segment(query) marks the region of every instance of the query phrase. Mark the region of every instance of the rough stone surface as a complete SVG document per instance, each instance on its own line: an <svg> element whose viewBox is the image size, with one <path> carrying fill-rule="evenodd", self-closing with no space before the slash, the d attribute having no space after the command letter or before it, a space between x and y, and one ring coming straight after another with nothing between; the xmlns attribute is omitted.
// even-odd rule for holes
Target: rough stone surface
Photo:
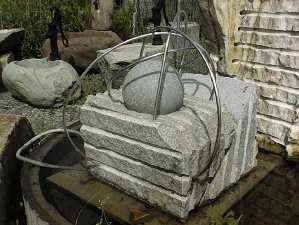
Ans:
<svg viewBox="0 0 299 225"><path fill-rule="evenodd" d="M295 106L290 105L283 103L271 100L266 100L260 99L258 103L258 110L257 108L258 113L263 114L261 115L266 115L279 119L281 119L287 122L294 123L298 118L298 114L297 114Z"/></svg>
<svg viewBox="0 0 299 225"><path fill-rule="evenodd" d="M225 5L221 0L206 1L201 1L203 14L210 14L213 19L206 19L216 21L215 23L207 22L210 26L211 32L219 27L220 32L217 37L212 39L223 40L224 45L218 45L224 53L217 65L218 72L226 76L233 76L247 81L258 86L262 98L259 102L257 110L260 116L258 119L258 130L263 135L268 135L268 138L279 145L288 146L290 138L290 127L297 123L298 114L299 84L299 68L298 64L299 48L299 39L297 33L299 30L299 20L297 15L299 8L296 0L269 0L265 1L261 0L242 0L238 1L234 0L228 0Z"/></svg>
<svg viewBox="0 0 299 225"><path fill-rule="evenodd" d="M162 60L149 60L138 64L130 70L125 78L124 83L122 90L123 97L125 105L129 110L133 110L137 112L150 114L154 114L156 99L156 94L159 82L162 64ZM183 103L183 97L184 93L182 84L180 82L178 72L170 65L166 63L165 68L165 77L162 89L161 101L158 107L158 114L162 114L162 115L174 112L181 108Z"/></svg>
<svg viewBox="0 0 299 225"><path fill-rule="evenodd" d="M6 220L7 216L7 212L8 206L16 206L17 197L20 197L21 194L19 182L19 175L21 167L20 161L16 160L15 155L18 148L19 148L30 139L34 136L30 125L28 121L23 117L19 117L12 115L0 114L0 200L0 224L4 225L8 224Z"/></svg>
<svg viewBox="0 0 299 225"><path fill-rule="evenodd" d="M257 122L258 130L258 131L262 133L267 134L278 139L281 143L285 145L286 144L287 136L289 132L291 125L292 124L282 121L273 119L266 116L261 115L257 115L257 119L258 123Z"/></svg>
<svg viewBox="0 0 299 225"><path fill-rule="evenodd" d="M134 112L126 109L122 104L113 102L108 97L107 93L94 96L89 96L85 104L81 109L81 121L84 125L81 129L85 142L86 152L92 159L88 160L89 164L95 166L90 170L95 176L132 195L153 205L158 206L164 210L176 216L184 218L188 216L189 211L197 205L201 205L212 199L216 198L219 194L256 166L257 145L255 140L256 128L256 112L258 97L257 89L254 85L231 78L217 78L221 96L222 108L221 154L216 155L209 170L202 171L209 159L210 152L214 150L214 144L216 131L217 111L214 100L210 102L207 101L211 90L207 85L209 81L207 76L195 74L187 74L182 77L195 80L195 84L189 84L185 88L184 106L179 111L169 114L159 116L156 121L152 121L151 115ZM118 100L122 100L121 90L112 91L112 96ZM191 185L178 180L175 176L181 176L191 181ZM207 177L215 177L208 185ZM169 178L174 179L169 186L169 184ZM227 97L231 95L235 97L232 99ZM195 114L201 122L194 118ZM196 89L198 82L200 87Z"/></svg>
<svg viewBox="0 0 299 225"><path fill-rule="evenodd" d="M91 23L92 29L99 30L109 30L110 27L111 29L112 21L113 9L114 5L114 1L108 0L94 0L91 8L92 20L92 25Z"/></svg>
<svg viewBox="0 0 299 225"><path fill-rule="evenodd" d="M15 50L15 48L20 46L25 36L25 30L20 28L16 29L8 29L0 30L0 53L1 55L9 52Z"/></svg>
<svg viewBox="0 0 299 225"><path fill-rule="evenodd" d="M14 60L14 57L12 53L6 53L8 54L0 55L0 90L3 85L2 78L2 72L4 67L9 63Z"/></svg>
<svg viewBox="0 0 299 225"><path fill-rule="evenodd" d="M97 56L96 51L100 49L104 49L109 48L121 43L121 40L118 35L111 31L104 31L86 30L82 32L66 32L65 36L66 35L69 41L69 46L65 47L60 39L58 41L58 46L61 58L61 60L65 61L71 64L75 69L80 71L84 70L89 66L92 61L96 59ZM41 51L44 57L49 57L51 51L50 46L50 42L48 38L42 45ZM97 66L93 68L98 70Z"/></svg>
<svg viewBox="0 0 299 225"><path fill-rule="evenodd" d="M4 68L2 77L5 87L16 97L37 106L52 106L63 101L65 93L79 77L77 73L70 64L60 60L54 61L47 61L47 59L28 59L20 61L15 61L10 63ZM75 99L79 97L81 93L81 88L78 88L72 97Z"/></svg>
<svg viewBox="0 0 299 225"><path fill-rule="evenodd" d="M86 156L92 159L96 160L95 163L102 163L125 173L145 180L156 185L168 190L173 191L182 196L186 196L188 192L191 187L191 182L192 180L190 176L179 176L176 174L161 170L157 168L153 168L151 164L147 165L135 160L129 158L104 148L98 149L90 145L86 144L85 145Z"/></svg>
<svg viewBox="0 0 299 225"><path fill-rule="evenodd" d="M121 68L121 66L130 64L139 58L142 45L142 43L133 43L125 45L124 45L114 50L104 57L106 59L110 66L111 70L117 70ZM145 44L144 48L144 52L143 56L152 55L163 51L164 47L163 45L159 45ZM107 49L98 50L97 53L97 57L110 50L111 50L111 48L107 48Z"/></svg>
<svg viewBox="0 0 299 225"><path fill-rule="evenodd" d="M220 100L222 104L222 107L224 107L233 114L238 124L236 127L235 149L229 153L236 163L228 164L228 170L231 170L233 174L226 179L226 185L230 184L234 179L239 179L244 170L244 167L240 167L238 163L242 160L249 159L251 156L246 153L251 152L254 146L256 131L256 114L259 92L255 85L246 83L246 82L231 78L217 77L217 85L219 90ZM183 82L188 81L193 81L193 83L184 83L185 93L201 99L209 99L212 89L212 84L208 76L197 74L182 74ZM213 101L215 105L215 97Z"/></svg>

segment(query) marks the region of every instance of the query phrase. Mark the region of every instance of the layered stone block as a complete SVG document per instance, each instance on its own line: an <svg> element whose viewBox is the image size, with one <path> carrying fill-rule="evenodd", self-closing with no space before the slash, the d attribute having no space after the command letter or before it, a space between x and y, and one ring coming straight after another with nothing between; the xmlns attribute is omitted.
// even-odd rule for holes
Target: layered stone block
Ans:
<svg viewBox="0 0 299 225"><path fill-rule="evenodd" d="M220 151L215 154L215 136L217 132L217 109L214 101L208 102L210 92L200 88L194 92L191 87L185 87L184 105L179 111L165 115L161 115L153 122L152 115L139 113L128 110L121 103L111 101L107 93L89 96L85 104L81 109L81 121L83 125L81 130L85 143L85 150L91 173L98 178L126 192L131 195L178 217L186 218L191 210L197 205L203 204L207 201L215 198L224 190L236 182L242 176L256 166L256 158L257 151L255 138L256 130L256 122L255 118L257 99L256 89L251 85L232 79L221 80L220 92L225 94L225 81L227 85L231 82L236 89L234 90L237 100L241 95L244 99L235 105L224 96L222 107L222 125L220 143ZM187 74L182 77L185 78L198 80L203 79L203 83L208 83L207 77L196 74ZM121 91L112 90L113 99L122 100Z"/></svg>

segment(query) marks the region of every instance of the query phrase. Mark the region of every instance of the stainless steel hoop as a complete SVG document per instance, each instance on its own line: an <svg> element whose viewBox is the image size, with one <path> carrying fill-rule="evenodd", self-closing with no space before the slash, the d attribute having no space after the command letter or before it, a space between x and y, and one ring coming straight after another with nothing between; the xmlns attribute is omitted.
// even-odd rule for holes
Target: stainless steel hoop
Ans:
<svg viewBox="0 0 299 225"><path fill-rule="evenodd" d="M209 55L205 49L200 45L196 42L191 39L184 33L172 27L160 26L153 29L152 33L150 33L134 37L119 44L108 50L94 60L86 69L82 74L80 78L73 86L64 102L63 109L63 127L66 134L70 142L77 151L81 151L72 140L70 136L66 125L65 114L67 105L70 101L71 97L77 88L81 86L81 82L85 77L90 69L94 67L94 65L104 59L104 57L118 48L127 44L142 40L142 44L138 60L132 63L119 71L123 71L132 67L139 63L156 57L163 56L163 59L159 77L158 88L157 86L155 105L153 117L153 120L155 120L159 113L159 109L165 77L165 67L167 55L172 52L176 53L182 51L189 49L193 49L197 50L203 59L206 64L209 71L209 75L213 86L213 90L210 99L211 100L214 93L216 98L217 114L217 131L215 143L215 147L211 157L215 156L220 149L220 137L222 124L221 113L221 105L218 88L216 82L216 71ZM163 52L157 53L147 57L143 57L143 53L145 45L145 39L153 36L154 35L167 35L166 43ZM179 48L175 49L169 49L169 44L172 36L179 38L183 38L189 42L190 47ZM110 97L112 101L116 101L111 94L111 87L112 79L107 81L107 90ZM182 66L183 57L181 57L181 61L178 65ZM167 30L163 32L156 30ZM182 78L178 75L179 81Z"/></svg>

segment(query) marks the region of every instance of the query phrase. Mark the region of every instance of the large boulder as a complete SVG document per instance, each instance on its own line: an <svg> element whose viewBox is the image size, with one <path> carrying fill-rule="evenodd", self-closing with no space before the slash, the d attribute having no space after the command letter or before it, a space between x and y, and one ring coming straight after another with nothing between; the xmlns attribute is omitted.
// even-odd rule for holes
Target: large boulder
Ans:
<svg viewBox="0 0 299 225"><path fill-rule="evenodd" d="M85 70L89 65L97 56L96 50L109 48L114 46L122 42L118 35L111 31L103 31L87 30L83 32L66 32L66 36L68 37L69 43L68 48L63 45L61 40L58 40L58 46L61 57L61 60L65 61L69 63L76 69L79 71ZM41 51L44 57L49 57L51 50L50 45L50 41L51 40L47 39L42 46Z"/></svg>
<svg viewBox="0 0 299 225"><path fill-rule="evenodd" d="M25 33L24 29L20 28L16 28L18 29L8 29L0 30L0 55L7 53L14 50L19 47L24 39L25 35Z"/></svg>
<svg viewBox="0 0 299 225"><path fill-rule="evenodd" d="M78 74L71 65L61 60L49 61L45 58L43 59L27 59L20 61L14 61L10 63L4 68L2 77L4 86L11 92L13 96L37 106L47 106L45 107L61 104L68 91L79 78ZM81 93L81 89L79 87L74 94L72 99L75 99L79 97Z"/></svg>

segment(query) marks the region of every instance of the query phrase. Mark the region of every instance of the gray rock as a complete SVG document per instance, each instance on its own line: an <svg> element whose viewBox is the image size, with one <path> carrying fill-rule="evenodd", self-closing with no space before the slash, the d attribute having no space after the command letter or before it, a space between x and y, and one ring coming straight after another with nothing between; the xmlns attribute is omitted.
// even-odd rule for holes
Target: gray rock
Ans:
<svg viewBox="0 0 299 225"><path fill-rule="evenodd" d="M251 156L246 154L253 150L252 143L255 142L256 128L256 111L259 94L258 90L254 84L250 84L237 79L228 78L217 76L217 84L222 105L228 111L232 113L237 123L235 130L234 150L228 153L231 161L226 168L225 185L226 187L236 182L240 177L244 168L240 167L240 163L249 158ZM209 99L212 89L212 84L208 76L197 74L189 74L187 73L182 75L183 82L188 81L184 86L185 94L192 95L200 99L205 100ZM215 105L215 97L211 103Z"/></svg>
<svg viewBox="0 0 299 225"><path fill-rule="evenodd" d="M142 45L142 43L129 43L131 44L124 45L114 50L104 57L107 62L109 63L111 70L117 70L121 68L121 66L128 65L140 58L140 53ZM164 47L163 45L159 45L145 44L144 49L143 56L147 56L152 55L156 53L163 52ZM98 50L97 53L97 57L110 50L111 50L111 48L107 48L107 49Z"/></svg>
<svg viewBox="0 0 299 225"><path fill-rule="evenodd" d="M72 65L75 69L79 71L83 71L95 60L97 56L96 51L100 49L104 49L112 47L122 42L119 36L115 33L111 31L102 31L90 30L86 30L82 32L64 32L69 41L69 46L65 47L60 39L58 41L58 46L60 55L62 60ZM41 48L41 52L44 57L49 57L51 51L50 44L50 39L46 39ZM92 69L99 71L98 64Z"/></svg>
<svg viewBox="0 0 299 225"><path fill-rule="evenodd" d="M286 144L285 142L287 139L288 134L292 125L289 123L279 120L274 119L263 115L257 115L257 127L259 132L267 134L273 137L279 139L282 144Z"/></svg>
<svg viewBox="0 0 299 225"><path fill-rule="evenodd" d="M59 60L53 61L47 61L47 59L26 59L21 61L14 61L10 63L4 68L2 77L4 86L12 93L13 96L37 106L52 106L63 101L68 90L76 80L80 79L77 73L70 64ZM75 92L72 99L75 99L79 97L81 92L80 86Z"/></svg>
<svg viewBox="0 0 299 225"><path fill-rule="evenodd" d="M15 50L16 47L19 47L24 39L25 35L25 33L24 29L19 28L17 29L8 29L0 30L0 54L4 54L9 52L13 50Z"/></svg>
<svg viewBox="0 0 299 225"><path fill-rule="evenodd" d="M129 110L133 110L142 113L154 114L154 110L157 90L158 87L162 64L162 60L148 60L140 63L130 70L125 78L123 88L122 87L123 98L126 106ZM170 65L166 62L165 69L165 78L164 85L161 87L162 91L160 107L158 109L158 114L166 114L174 112L181 108L183 103L183 87L180 82L178 72Z"/></svg>
<svg viewBox="0 0 299 225"><path fill-rule="evenodd" d="M99 30L108 30L111 28L112 22L112 18L114 6L114 1L109 0L105 0L99 1L101 0L94 0L91 9L92 19L91 23L92 29ZM97 8L94 6L97 5Z"/></svg>
<svg viewBox="0 0 299 225"><path fill-rule="evenodd" d="M183 74L183 78L195 81L194 84L189 83L185 85L184 107L173 113L159 116L154 122L151 115L140 113L126 109L122 104L113 102L108 97L107 93L89 96L85 104L81 109L81 121L83 125L81 129L86 146L94 146L86 148L86 154L95 159L87 162L96 166L91 169L92 174L98 178L103 180L137 198L143 200L176 216L183 218L187 217L189 212L197 205L203 205L209 200L214 199L223 191L235 183L243 176L256 166L256 160L257 148L255 139L256 129L256 114L258 98L258 91L254 85L235 79L218 77L217 81L222 103L222 110L221 151L213 160L209 170L203 171L210 159L210 154L214 151L215 135L217 131L217 111L214 98L211 102L207 101L212 89L208 87L209 77L193 74ZM169 186L169 179L182 175L193 183L180 182L176 179ZM115 99L122 101L121 90L113 90L112 94ZM211 183L206 182L208 177L214 178ZM201 86L196 89L196 83Z"/></svg>
<svg viewBox="0 0 299 225"><path fill-rule="evenodd" d="M86 156L90 158L90 162L96 166L100 163L107 165L113 168L125 173L144 180L168 190L173 191L182 196L186 196L191 187L192 178L188 176L178 176L177 174L168 172L154 167L153 168L151 164L147 165L114 152L103 148L98 149L90 145L85 144L85 148Z"/></svg>
<svg viewBox="0 0 299 225"><path fill-rule="evenodd" d="M85 124L80 130L86 142L97 148L105 148L113 150L115 152L153 166L161 168L165 170L179 174L184 174L189 175L192 170L194 175L198 169L198 164L186 164L182 154L165 149L149 145L127 138L104 131L96 128L88 127Z"/></svg>
<svg viewBox="0 0 299 225"><path fill-rule="evenodd" d="M260 99L258 103L258 107L257 109L258 113L265 115L266 115L279 119L283 120L287 122L293 123L297 120L298 116L297 111L296 113L296 108L294 105L290 105L285 103L283 103L276 101L270 100L266 100Z"/></svg>
<svg viewBox="0 0 299 225"><path fill-rule="evenodd" d="M190 211L195 207L195 203L190 201L190 194L186 197L180 196L176 194L142 180L103 164L100 165L91 169L91 173L95 176L103 180L121 190L139 199L147 202L154 206L160 207L161 209L170 213L176 216L183 218L187 217L189 211ZM192 196L196 196L195 192Z"/></svg>

